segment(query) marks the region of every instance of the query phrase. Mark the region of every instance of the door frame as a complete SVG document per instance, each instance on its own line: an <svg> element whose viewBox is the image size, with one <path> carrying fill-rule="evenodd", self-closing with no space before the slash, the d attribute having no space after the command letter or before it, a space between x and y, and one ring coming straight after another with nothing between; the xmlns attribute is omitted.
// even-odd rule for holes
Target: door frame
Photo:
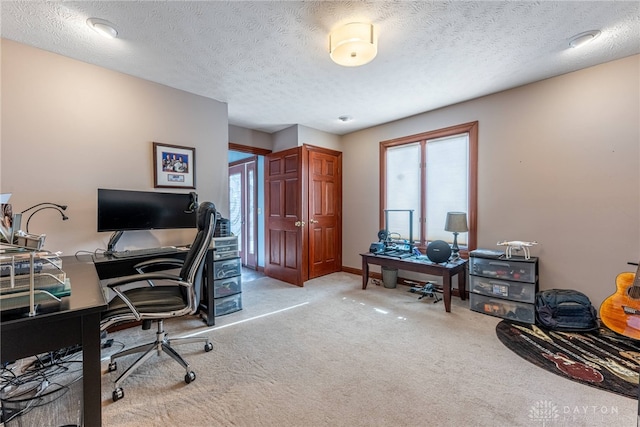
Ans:
<svg viewBox="0 0 640 427"><path fill-rule="evenodd" d="M228 150L233 151L251 154L258 156L265 156L271 153L272 150L256 147L248 146L232 142L228 142ZM257 256L257 260L256 271L264 271L264 267L259 265L260 261L265 259L265 255L261 249L262 249L258 243L258 239L260 238L259 232L256 236L257 251L256 256ZM258 227L258 222L262 216L263 219L265 217L258 214L256 222L256 227ZM256 182L257 184L258 175L256 175Z"/></svg>
<svg viewBox="0 0 640 427"><path fill-rule="evenodd" d="M231 168L238 168L241 179L240 192L241 218L240 247L243 249L239 251L242 265L252 269L257 270L258 264L258 216L257 207L258 185L257 169L258 155L252 156L229 163L229 176L231 176ZM248 194L249 183L248 164L252 164L253 174L253 194ZM249 236L253 235L253 253L249 253ZM248 199L253 198L253 211L248 210ZM252 226L250 231L250 223Z"/></svg>

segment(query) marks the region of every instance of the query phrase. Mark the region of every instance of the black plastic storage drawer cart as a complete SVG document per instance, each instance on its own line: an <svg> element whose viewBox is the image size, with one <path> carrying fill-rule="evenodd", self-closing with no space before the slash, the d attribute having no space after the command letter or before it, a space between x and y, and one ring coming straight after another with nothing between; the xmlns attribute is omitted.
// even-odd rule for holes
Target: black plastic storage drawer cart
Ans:
<svg viewBox="0 0 640 427"><path fill-rule="evenodd" d="M218 260L214 261L214 316L219 316L231 313L242 309L241 268L241 260L238 256L237 258Z"/></svg>
<svg viewBox="0 0 640 427"><path fill-rule="evenodd" d="M242 283L241 279L242 267L241 260L238 249L238 236L226 236L224 237L214 237L211 242L212 256L213 260L212 265L206 267L212 270L208 275L211 279L213 283L213 302L212 307L208 307L208 298L203 299L200 304L201 315L206 319L208 325L215 325L215 317L220 316L238 311L242 309ZM203 297L210 292L208 283L206 282ZM208 318L210 313L213 318Z"/></svg>
<svg viewBox="0 0 640 427"><path fill-rule="evenodd" d="M507 259L504 252L480 249L470 252L469 275L470 310L529 324L535 324L535 296L538 290L538 257L527 258L520 256L513 256Z"/></svg>

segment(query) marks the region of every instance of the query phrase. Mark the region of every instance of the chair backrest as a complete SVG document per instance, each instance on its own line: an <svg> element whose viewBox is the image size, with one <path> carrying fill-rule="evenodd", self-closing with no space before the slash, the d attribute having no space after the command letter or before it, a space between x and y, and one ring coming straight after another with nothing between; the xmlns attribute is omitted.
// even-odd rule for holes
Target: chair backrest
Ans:
<svg viewBox="0 0 640 427"><path fill-rule="evenodd" d="M202 286L202 279L204 264L204 259L211 242L214 232L216 224L216 210L215 205L211 202L204 202L200 204L197 213L197 233L186 256L185 261L180 272L180 276L183 280L193 284L194 307L197 308L200 300L200 293Z"/></svg>

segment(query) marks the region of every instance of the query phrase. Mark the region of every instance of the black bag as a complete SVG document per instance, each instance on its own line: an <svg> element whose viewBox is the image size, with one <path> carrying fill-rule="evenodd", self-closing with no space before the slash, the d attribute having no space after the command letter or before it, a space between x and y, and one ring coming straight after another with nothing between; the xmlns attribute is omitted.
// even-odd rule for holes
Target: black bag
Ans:
<svg viewBox="0 0 640 427"><path fill-rule="evenodd" d="M547 329L561 331L588 331L597 329L599 325L596 311L588 297L584 294L578 291L566 289L550 289L536 293L535 307L536 315L536 323L540 326Z"/></svg>

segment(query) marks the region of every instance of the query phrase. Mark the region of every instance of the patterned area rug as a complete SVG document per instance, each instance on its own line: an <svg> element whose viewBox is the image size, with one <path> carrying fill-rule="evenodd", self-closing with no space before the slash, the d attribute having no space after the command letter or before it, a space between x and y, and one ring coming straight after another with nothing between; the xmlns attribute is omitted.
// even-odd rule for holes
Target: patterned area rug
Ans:
<svg viewBox="0 0 640 427"><path fill-rule="evenodd" d="M497 336L501 342L517 354L532 363L549 371L581 383L635 399L638 397L638 387L640 367L640 341L627 339L605 328L593 332L581 333L556 332L544 330L534 325L529 325L503 320L496 327Z"/></svg>

